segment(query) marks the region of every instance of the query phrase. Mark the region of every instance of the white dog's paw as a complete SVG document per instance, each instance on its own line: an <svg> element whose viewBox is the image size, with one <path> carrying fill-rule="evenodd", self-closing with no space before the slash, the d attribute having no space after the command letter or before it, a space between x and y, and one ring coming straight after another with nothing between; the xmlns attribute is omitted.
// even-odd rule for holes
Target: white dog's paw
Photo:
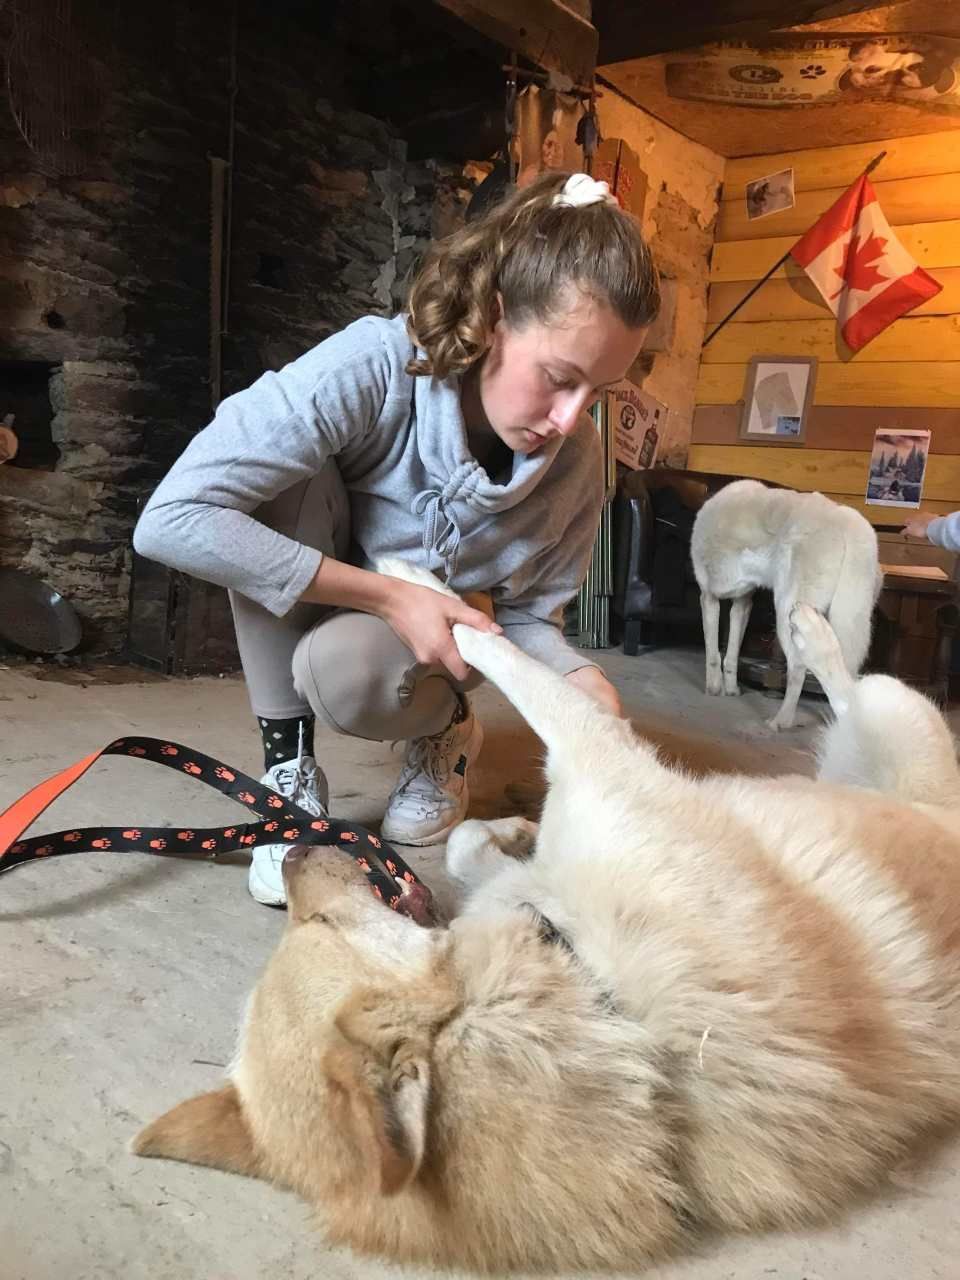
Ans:
<svg viewBox="0 0 960 1280"><path fill-rule="evenodd" d="M716 696L721 696L723 693L723 683L721 671L718 665L717 669L711 668L707 668L705 683L705 691L707 695Z"/></svg>
<svg viewBox="0 0 960 1280"><path fill-rule="evenodd" d="M414 585L425 587L458 599L455 592L426 569L399 558L387 557L377 561L376 568L380 574L396 578Z"/></svg>
<svg viewBox="0 0 960 1280"><path fill-rule="evenodd" d="M458 622L453 629L454 638L462 658L468 665L477 667L482 671L484 662L491 651L491 647L503 642L503 637L487 631L482 631Z"/></svg>
<svg viewBox="0 0 960 1280"><path fill-rule="evenodd" d="M504 868L506 857L520 857L528 851L536 837L537 825L522 818L513 818L492 821L466 820L453 830L447 842L446 855L446 867L451 878L468 887L474 888Z"/></svg>
<svg viewBox="0 0 960 1280"><path fill-rule="evenodd" d="M722 691L723 695L732 697L739 696L741 692L736 675L729 676L726 672L723 675L723 684Z"/></svg>
<svg viewBox="0 0 960 1280"><path fill-rule="evenodd" d="M827 619L809 604L799 603L790 611L789 620L792 641L803 657L804 665L814 672L829 673L846 670L837 636Z"/></svg>

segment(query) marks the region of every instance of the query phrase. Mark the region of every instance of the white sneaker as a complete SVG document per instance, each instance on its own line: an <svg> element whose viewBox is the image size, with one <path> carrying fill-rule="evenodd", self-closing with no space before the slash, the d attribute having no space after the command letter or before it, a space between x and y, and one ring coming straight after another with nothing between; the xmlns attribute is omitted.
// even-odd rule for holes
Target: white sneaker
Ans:
<svg viewBox="0 0 960 1280"><path fill-rule="evenodd" d="M315 816L328 816L329 787L325 776L311 755L302 755L296 759L273 765L260 781ZM248 888L252 898L265 905L286 906L286 895L282 872L283 860L289 846L281 843L254 847L248 878Z"/></svg>
<svg viewBox="0 0 960 1280"><path fill-rule="evenodd" d="M477 717L467 708L466 718L437 734L412 740L409 744L400 777L390 796L381 826L381 834L386 841L403 845L422 846L441 842L466 814L469 798L467 772L478 756L483 742L483 730Z"/></svg>

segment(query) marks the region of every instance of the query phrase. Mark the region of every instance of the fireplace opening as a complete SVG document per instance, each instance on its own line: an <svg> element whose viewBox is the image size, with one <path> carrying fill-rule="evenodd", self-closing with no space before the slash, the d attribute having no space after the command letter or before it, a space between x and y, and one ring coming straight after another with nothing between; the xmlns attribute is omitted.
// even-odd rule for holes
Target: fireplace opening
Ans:
<svg viewBox="0 0 960 1280"><path fill-rule="evenodd" d="M52 433L53 408L50 396L50 379L60 366L56 364L38 361L18 361L0 360L0 421L13 417L12 427L18 439L18 450L16 456L3 465L40 470L54 470L61 452L54 441Z"/></svg>

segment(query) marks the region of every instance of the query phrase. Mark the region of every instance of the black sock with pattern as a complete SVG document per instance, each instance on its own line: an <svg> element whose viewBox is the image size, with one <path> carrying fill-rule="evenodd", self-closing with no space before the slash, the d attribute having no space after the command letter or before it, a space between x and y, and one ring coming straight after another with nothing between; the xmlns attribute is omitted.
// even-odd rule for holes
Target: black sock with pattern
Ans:
<svg viewBox="0 0 960 1280"><path fill-rule="evenodd" d="M314 752L314 739L315 717L311 714L284 719L274 719L258 717L263 743L265 768L267 770L277 764L296 759L299 753L301 728L303 736L303 754L313 756Z"/></svg>

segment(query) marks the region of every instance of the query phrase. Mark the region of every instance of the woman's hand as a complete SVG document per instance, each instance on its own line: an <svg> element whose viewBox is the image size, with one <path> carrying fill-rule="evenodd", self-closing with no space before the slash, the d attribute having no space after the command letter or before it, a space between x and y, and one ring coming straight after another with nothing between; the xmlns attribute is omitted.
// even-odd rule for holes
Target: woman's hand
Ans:
<svg viewBox="0 0 960 1280"><path fill-rule="evenodd" d="M617 690L596 667L582 667L567 674L566 679L587 693L603 706L622 719L624 714Z"/></svg>
<svg viewBox="0 0 960 1280"><path fill-rule="evenodd" d="M929 524L938 516L934 513L917 511L903 527L901 531L904 535L920 538L926 538Z"/></svg>
<svg viewBox="0 0 960 1280"><path fill-rule="evenodd" d="M481 631L502 634L502 628L482 611L458 599L430 589L386 577L384 599L377 611L421 663L443 665L456 680L464 681L471 670L461 657L452 633L453 624L461 623Z"/></svg>

